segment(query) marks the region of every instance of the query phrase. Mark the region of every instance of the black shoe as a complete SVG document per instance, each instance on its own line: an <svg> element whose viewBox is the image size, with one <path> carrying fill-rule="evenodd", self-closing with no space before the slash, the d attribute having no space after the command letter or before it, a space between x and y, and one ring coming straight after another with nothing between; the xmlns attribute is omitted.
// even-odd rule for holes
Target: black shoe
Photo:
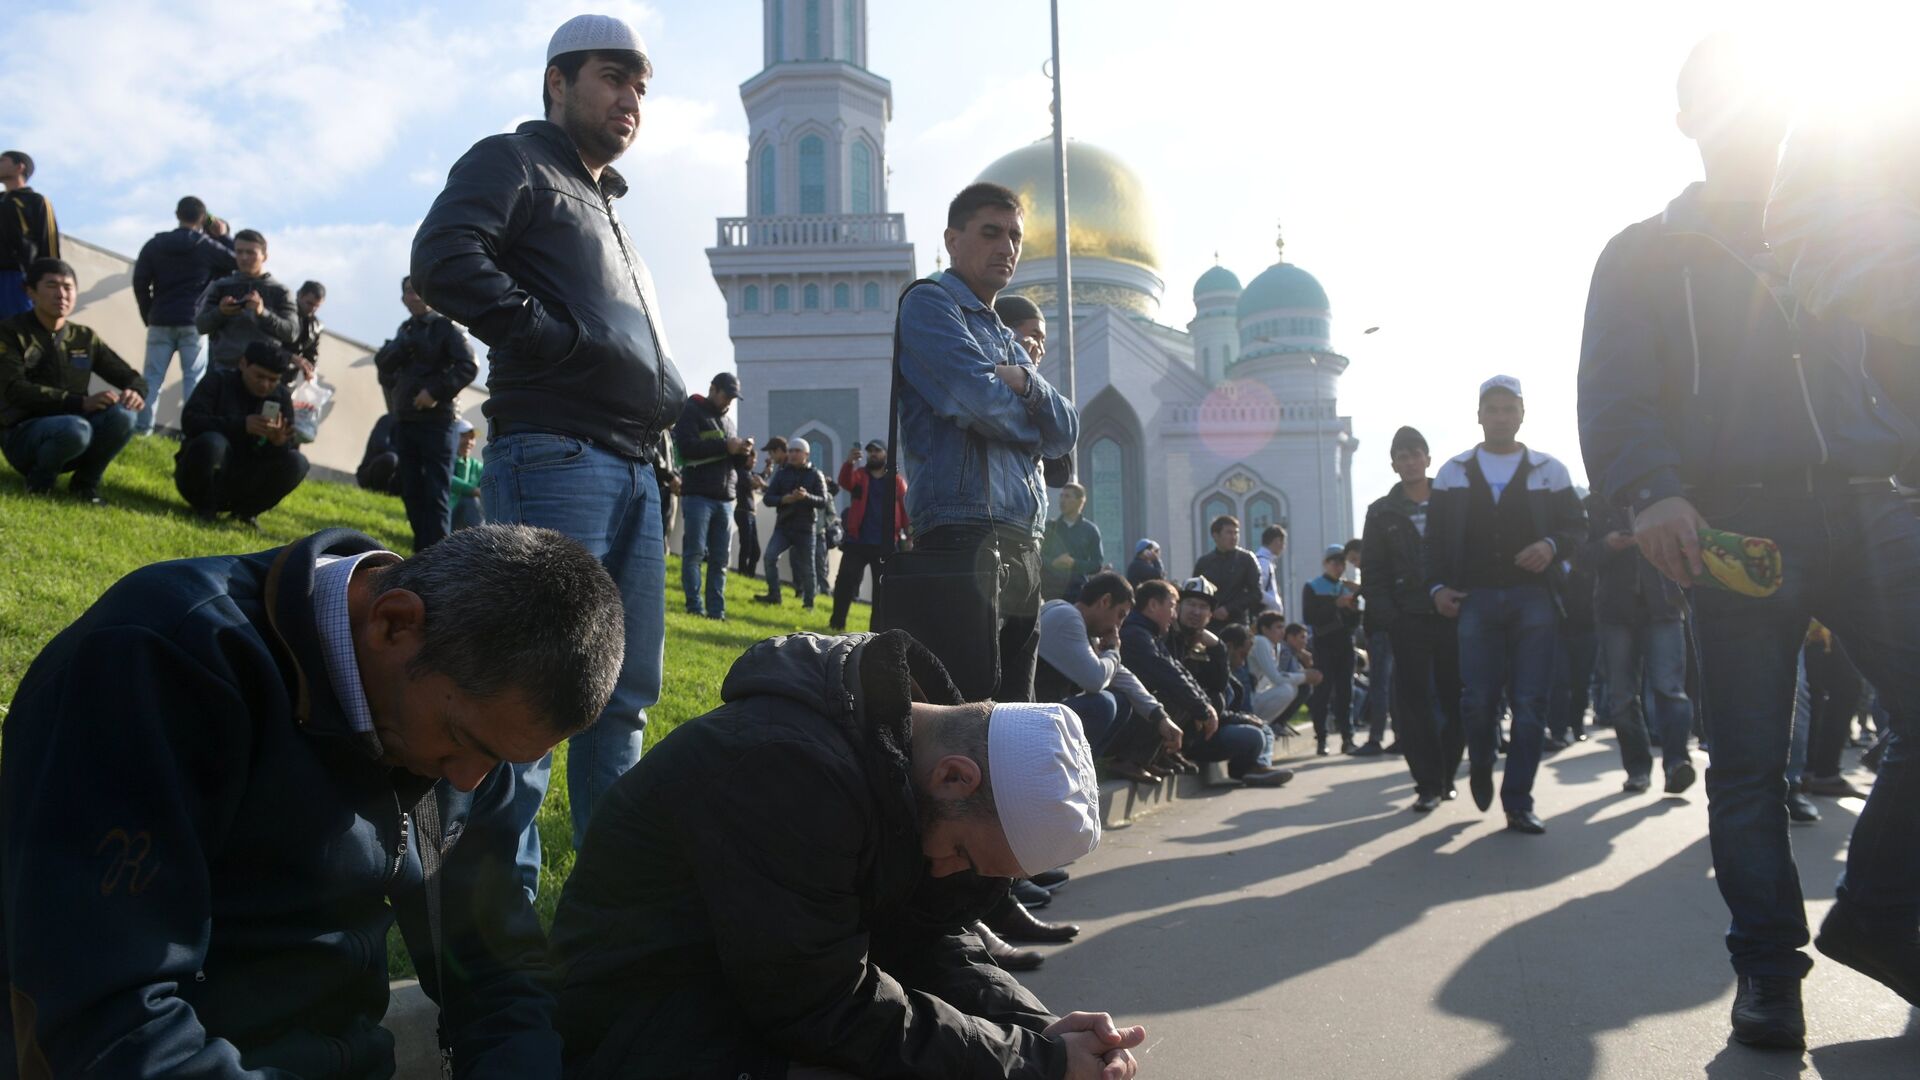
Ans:
<svg viewBox="0 0 1920 1080"><path fill-rule="evenodd" d="M1370 741L1352 751L1353 756L1366 757L1380 756L1385 752L1378 742Z"/></svg>
<svg viewBox="0 0 1920 1080"><path fill-rule="evenodd" d="M812 602L804 602L802 606L804 611L811 612L815 610L815 604Z"/></svg>
<svg viewBox="0 0 1920 1080"><path fill-rule="evenodd" d="M728 621L727 616L723 613L716 613L703 616L713 621L720 622L724 622Z"/></svg>
<svg viewBox="0 0 1920 1080"><path fill-rule="evenodd" d="M1475 804L1483 812L1490 808L1494 799L1493 769L1491 761L1476 762L1471 765L1470 776L1470 788Z"/></svg>
<svg viewBox="0 0 1920 1080"><path fill-rule="evenodd" d="M1834 797L1865 797L1866 793L1861 791L1853 785L1843 776L1837 773L1829 777L1805 776L1801 783L1802 790L1807 794Z"/></svg>
<svg viewBox="0 0 1920 1080"><path fill-rule="evenodd" d="M1397 741L1385 745L1382 749L1383 754L1398 756L1403 756L1405 752L1404 749L1399 747Z"/></svg>
<svg viewBox="0 0 1920 1080"><path fill-rule="evenodd" d="M1572 741L1577 742L1582 742L1589 741L1589 735L1583 731L1572 734Z"/></svg>
<svg viewBox="0 0 1920 1080"><path fill-rule="evenodd" d="M1789 790L1785 800L1791 824L1814 824L1821 821L1821 813L1810 797L1794 788Z"/></svg>
<svg viewBox="0 0 1920 1080"><path fill-rule="evenodd" d="M1639 793L1649 791L1651 785L1649 776L1638 774L1629 776L1622 786L1623 791L1629 793Z"/></svg>
<svg viewBox="0 0 1920 1080"><path fill-rule="evenodd" d="M100 493L97 487L89 485L74 485L70 484L68 490L70 496L83 503L90 505L103 507L109 505L107 500Z"/></svg>
<svg viewBox="0 0 1920 1080"><path fill-rule="evenodd" d="M1543 741L1543 753L1548 754L1556 753L1570 747L1570 741L1558 735L1550 735Z"/></svg>
<svg viewBox="0 0 1920 1080"><path fill-rule="evenodd" d="M236 516L232 520L235 525L256 532L260 531L260 526L256 516L250 515L245 516Z"/></svg>
<svg viewBox="0 0 1920 1080"><path fill-rule="evenodd" d="M1531 835L1542 835L1546 830L1544 824L1538 816L1531 811L1524 811L1518 812L1508 811L1506 815L1508 830Z"/></svg>
<svg viewBox="0 0 1920 1080"><path fill-rule="evenodd" d="M1735 1040L1753 1047L1801 1050L1805 1048L1805 1023L1801 997L1801 979L1790 976L1743 976L1738 979L1737 990L1731 1013L1732 1033Z"/></svg>
<svg viewBox="0 0 1920 1080"><path fill-rule="evenodd" d="M1344 755L1354 755L1356 752L1356 745L1351 738L1342 738L1341 753Z"/></svg>
<svg viewBox="0 0 1920 1080"><path fill-rule="evenodd" d="M842 634L846 633L846 628L844 624L837 624L830 622L828 626L829 633Z"/></svg>
<svg viewBox="0 0 1920 1080"><path fill-rule="evenodd" d="M1325 737L1320 737L1316 739L1316 755L1322 757L1329 756L1327 741Z"/></svg>
<svg viewBox="0 0 1920 1080"><path fill-rule="evenodd" d="M44 486L30 483L25 485L24 493L30 497L51 497L54 493L54 487L50 484Z"/></svg>
<svg viewBox="0 0 1920 1080"><path fill-rule="evenodd" d="M1444 794L1443 799L1447 801L1453 801L1458 799L1459 795L1457 788L1450 786Z"/></svg>
<svg viewBox="0 0 1920 1080"><path fill-rule="evenodd" d="M1823 955L1858 971L1890 988L1912 1005L1920 1008L1920 937L1910 924L1902 934L1876 934L1856 920L1843 900L1834 905L1823 922L1814 943Z"/></svg>
<svg viewBox="0 0 1920 1080"><path fill-rule="evenodd" d="M1025 879L1015 879L1010 890L1010 895L1031 911L1043 908L1051 902L1052 896L1047 890Z"/></svg>
<svg viewBox="0 0 1920 1080"><path fill-rule="evenodd" d="M1436 809L1441 801L1440 797L1428 795L1421 795L1410 808L1413 812L1422 813L1429 813Z"/></svg>
<svg viewBox="0 0 1920 1080"><path fill-rule="evenodd" d="M1063 868L1046 871L1033 875L1027 879L1051 892L1056 890L1065 884L1070 880L1070 873Z"/></svg>
<svg viewBox="0 0 1920 1080"><path fill-rule="evenodd" d="M764 594L760 594L752 597L753 602L765 605L778 605L782 602L780 597Z"/></svg>
<svg viewBox="0 0 1920 1080"><path fill-rule="evenodd" d="M1072 940L1080 931L1080 926L1071 923L1054 924L1038 920L1019 902L1007 895L982 919L996 934L1009 941L1040 943L1063 943Z"/></svg>
<svg viewBox="0 0 1920 1080"><path fill-rule="evenodd" d="M1240 778L1247 786L1274 788L1282 786L1291 781L1295 775L1293 771L1285 768L1270 768L1251 771Z"/></svg>
<svg viewBox="0 0 1920 1080"><path fill-rule="evenodd" d="M1002 969L1012 971L1023 971L1037 969L1044 961L1044 955L1036 950L1018 948L1009 944L998 936L982 922L975 922L969 927L982 941L991 959Z"/></svg>
<svg viewBox="0 0 1920 1080"><path fill-rule="evenodd" d="M1666 794L1681 794L1688 790L1696 780L1696 771L1691 763L1683 760L1667 770L1664 790Z"/></svg>

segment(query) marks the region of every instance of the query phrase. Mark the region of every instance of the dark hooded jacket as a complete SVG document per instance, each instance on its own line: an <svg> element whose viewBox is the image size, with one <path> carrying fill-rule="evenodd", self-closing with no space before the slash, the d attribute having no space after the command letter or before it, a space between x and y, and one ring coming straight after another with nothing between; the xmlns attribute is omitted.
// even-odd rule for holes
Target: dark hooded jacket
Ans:
<svg viewBox="0 0 1920 1080"><path fill-rule="evenodd" d="M45 648L26 673L6 719L0 767L0 965L11 988L11 1023L0 1024L0 1055L9 1076L360 1079L393 1075L394 1038L380 1023L389 1001L386 937L397 916L412 957L433 957L412 808L433 783L380 763L376 741L353 731L326 668L312 597L316 558L379 550L369 537L334 529L274 551L160 563L128 574ZM560 1052L545 977L544 935L517 876L516 771L501 764L470 794L437 787L448 850L441 867L444 986L428 963L420 966L460 1078L556 1077Z"/></svg>
<svg viewBox="0 0 1920 1080"><path fill-rule="evenodd" d="M198 299L211 281L236 270L231 244L215 238L201 230L182 227L156 234L141 248L132 275L134 297L144 324L151 326L192 326L196 320Z"/></svg>
<svg viewBox="0 0 1920 1080"><path fill-rule="evenodd" d="M829 1066L867 1078L1058 1077L1066 1070L1063 1044L1038 1033L1055 1019L1009 975L993 966L965 924L1004 894L1007 882L965 873L935 880L927 872L909 763L909 706L915 688L938 704L961 700L937 659L902 632L838 637L798 634L759 642L734 664L721 689L723 706L674 730L602 798L559 904L552 939L569 1076L576 1078L782 1078L789 1061Z"/></svg>
<svg viewBox="0 0 1920 1080"><path fill-rule="evenodd" d="M1424 540L1413 519L1419 505L1405 493L1404 483L1396 483L1389 493L1371 504L1366 513L1362 539L1362 575L1361 592L1365 607L1364 621L1368 630L1387 630L1401 615L1433 615L1435 611L1425 574Z"/></svg>

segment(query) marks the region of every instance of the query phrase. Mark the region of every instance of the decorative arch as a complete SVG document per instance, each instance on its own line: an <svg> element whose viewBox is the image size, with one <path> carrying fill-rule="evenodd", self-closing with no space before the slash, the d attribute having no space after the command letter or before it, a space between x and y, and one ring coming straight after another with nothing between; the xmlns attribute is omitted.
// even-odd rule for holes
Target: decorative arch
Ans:
<svg viewBox="0 0 1920 1080"><path fill-rule="evenodd" d="M876 310L882 308L882 303L880 287L877 282L870 281L863 284L862 297L862 308L870 310Z"/></svg>
<svg viewBox="0 0 1920 1080"><path fill-rule="evenodd" d="M875 186L873 182L873 151L864 138L856 137L852 142L849 153L850 212L854 214L868 214L876 212L873 194Z"/></svg>
<svg viewBox="0 0 1920 1080"><path fill-rule="evenodd" d="M821 310L821 295L820 286L815 283L807 283L803 289L803 309L810 311Z"/></svg>
<svg viewBox="0 0 1920 1080"><path fill-rule="evenodd" d="M761 299L759 286L750 284L743 289L743 311L756 313L761 310Z"/></svg>
<svg viewBox="0 0 1920 1080"><path fill-rule="evenodd" d="M796 144L799 173L799 195L798 212L802 214L827 214L827 183L826 170L827 140L819 134L808 134L801 137Z"/></svg>
<svg viewBox="0 0 1920 1080"><path fill-rule="evenodd" d="M1111 385L1094 397L1081 412L1079 480L1089 490L1088 516L1100 529L1107 559L1124 569L1134 541L1146 534L1146 495L1143 428L1131 404Z"/></svg>
<svg viewBox="0 0 1920 1080"><path fill-rule="evenodd" d="M757 198L756 213L761 216L772 216L778 212L778 176L776 150L771 139L766 139L754 155Z"/></svg>
<svg viewBox="0 0 1920 1080"><path fill-rule="evenodd" d="M850 309L852 305L852 296L850 284L840 281L833 286L833 307L837 310L843 310Z"/></svg>
<svg viewBox="0 0 1920 1080"><path fill-rule="evenodd" d="M789 285L779 284L773 287L773 310L778 312L791 310L791 298Z"/></svg>
<svg viewBox="0 0 1920 1080"><path fill-rule="evenodd" d="M1277 523L1290 528L1290 501L1284 491L1270 484L1253 469L1243 464L1235 464L1219 474L1212 483L1203 487L1193 500L1193 518L1197 553L1203 554L1214 547L1209 528L1212 519L1221 514L1231 514L1241 523L1241 546L1251 548L1258 546L1260 534L1267 525ZM1281 560L1279 588L1283 597L1290 597L1293 584L1289 569L1291 560Z"/></svg>
<svg viewBox="0 0 1920 1080"><path fill-rule="evenodd" d="M801 423L789 438L797 437L807 439L810 449L810 460L813 467L824 472L836 467L844 445L841 435L832 425L817 419L810 419Z"/></svg>

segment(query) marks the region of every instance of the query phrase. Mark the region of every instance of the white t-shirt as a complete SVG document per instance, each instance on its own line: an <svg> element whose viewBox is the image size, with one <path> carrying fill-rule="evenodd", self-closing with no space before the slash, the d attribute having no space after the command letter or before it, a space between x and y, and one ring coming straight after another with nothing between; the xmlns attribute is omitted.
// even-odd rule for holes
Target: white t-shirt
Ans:
<svg viewBox="0 0 1920 1080"><path fill-rule="evenodd" d="M1518 469L1523 451L1517 450L1507 454L1495 454L1479 447L1476 451L1476 458L1491 490L1495 503L1501 500L1503 493Z"/></svg>

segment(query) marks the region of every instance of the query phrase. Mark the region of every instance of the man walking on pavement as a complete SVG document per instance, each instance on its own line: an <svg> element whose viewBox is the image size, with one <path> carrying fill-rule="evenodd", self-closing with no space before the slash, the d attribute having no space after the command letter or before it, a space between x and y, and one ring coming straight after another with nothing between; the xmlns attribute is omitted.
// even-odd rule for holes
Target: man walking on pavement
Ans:
<svg viewBox="0 0 1920 1080"><path fill-rule="evenodd" d="M1901 383L1917 365L1913 351L1831 312L1802 307L1806 265L1778 260L1762 229L1826 210L1828 222L1876 221L1867 187L1793 189L1787 171L1771 205L1779 152L1786 112L1767 90L1774 79L1739 38L1721 35L1698 45L1680 75L1678 127L1698 144L1707 179L1689 186L1664 212L1619 233L1599 257L1589 294L1579 380L1583 452L1597 491L1633 512L1634 540L1643 556L1682 587L1706 580L1702 528L1771 540L1780 558L1770 596L1696 587L1690 596L1710 754L1705 780L1715 881L1732 915L1726 941L1738 983L1730 1023L1740 1043L1797 1050L1806 1044L1801 982L1812 966L1801 884L1788 836L1787 769L1797 653L1813 617L1833 630L1887 703L1895 736L1847 847L1847 864L1815 945L1829 958L1859 970L1920 1006L1920 859L1920 761L1900 748L1915 739L1920 687L1920 523L1887 479L1920 451L1920 430L1875 372ZM1873 225L1866 244L1910 266L1912 254ZM1823 227L1819 244L1848 240L1849 231Z"/></svg>
<svg viewBox="0 0 1920 1080"><path fill-rule="evenodd" d="M1513 730L1500 794L1509 829L1528 834L1543 834L1545 826L1533 810L1532 788L1543 748L1559 615L1553 581L1556 564L1586 537L1586 519L1568 471L1559 461L1516 441L1525 413L1521 382L1500 374L1481 384L1479 416L1484 442L1446 462L1433 481L1429 515L1427 585L1439 614L1459 620L1459 649L1472 795L1482 811L1493 804L1493 767L1498 753L1500 700L1507 694L1513 713Z"/></svg>
<svg viewBox="0 0 1920 1080"><path fill-rule="evenodd" d="M1368 508L1363 533L1363 563L1367 569L1361 588L1367 616L1386 632L1393 650L1396 742L1403 749L1415 786L1414 812L1427 813L1454 796L1454 783L1465 747L1456 623L1438 614L1425 583L1425 552L1432 484L1427 475L1431 457L1423 434L1409 426L1397 430L1389 447L1392 466L1401 481Z"/></svg>
<svg viewBox="0 0 1920 1080"><path fill-rule="evenodd" d="M664 641L665 554L659 495L648 457L679 412L685 391L662 329L650 274L614 211L613 200L627 194L628 183L611 165L634 143L652 70L641 36L616 17L582 15L563 23L548 45L542 84L543 118L479 141L455 166L414 240L413 276L428 303L462 323L491 348L482 495L490 520L545 526L574 537L602 560L620 588L625 622L625 657L612 697L597 723L569 739L569 795L576 849L598 797L640 758L647 709L659 699ZM551 756L520 769L524 782L522 880L529 893L537 887L540 864L534 817L547 787Z"/></svg>

